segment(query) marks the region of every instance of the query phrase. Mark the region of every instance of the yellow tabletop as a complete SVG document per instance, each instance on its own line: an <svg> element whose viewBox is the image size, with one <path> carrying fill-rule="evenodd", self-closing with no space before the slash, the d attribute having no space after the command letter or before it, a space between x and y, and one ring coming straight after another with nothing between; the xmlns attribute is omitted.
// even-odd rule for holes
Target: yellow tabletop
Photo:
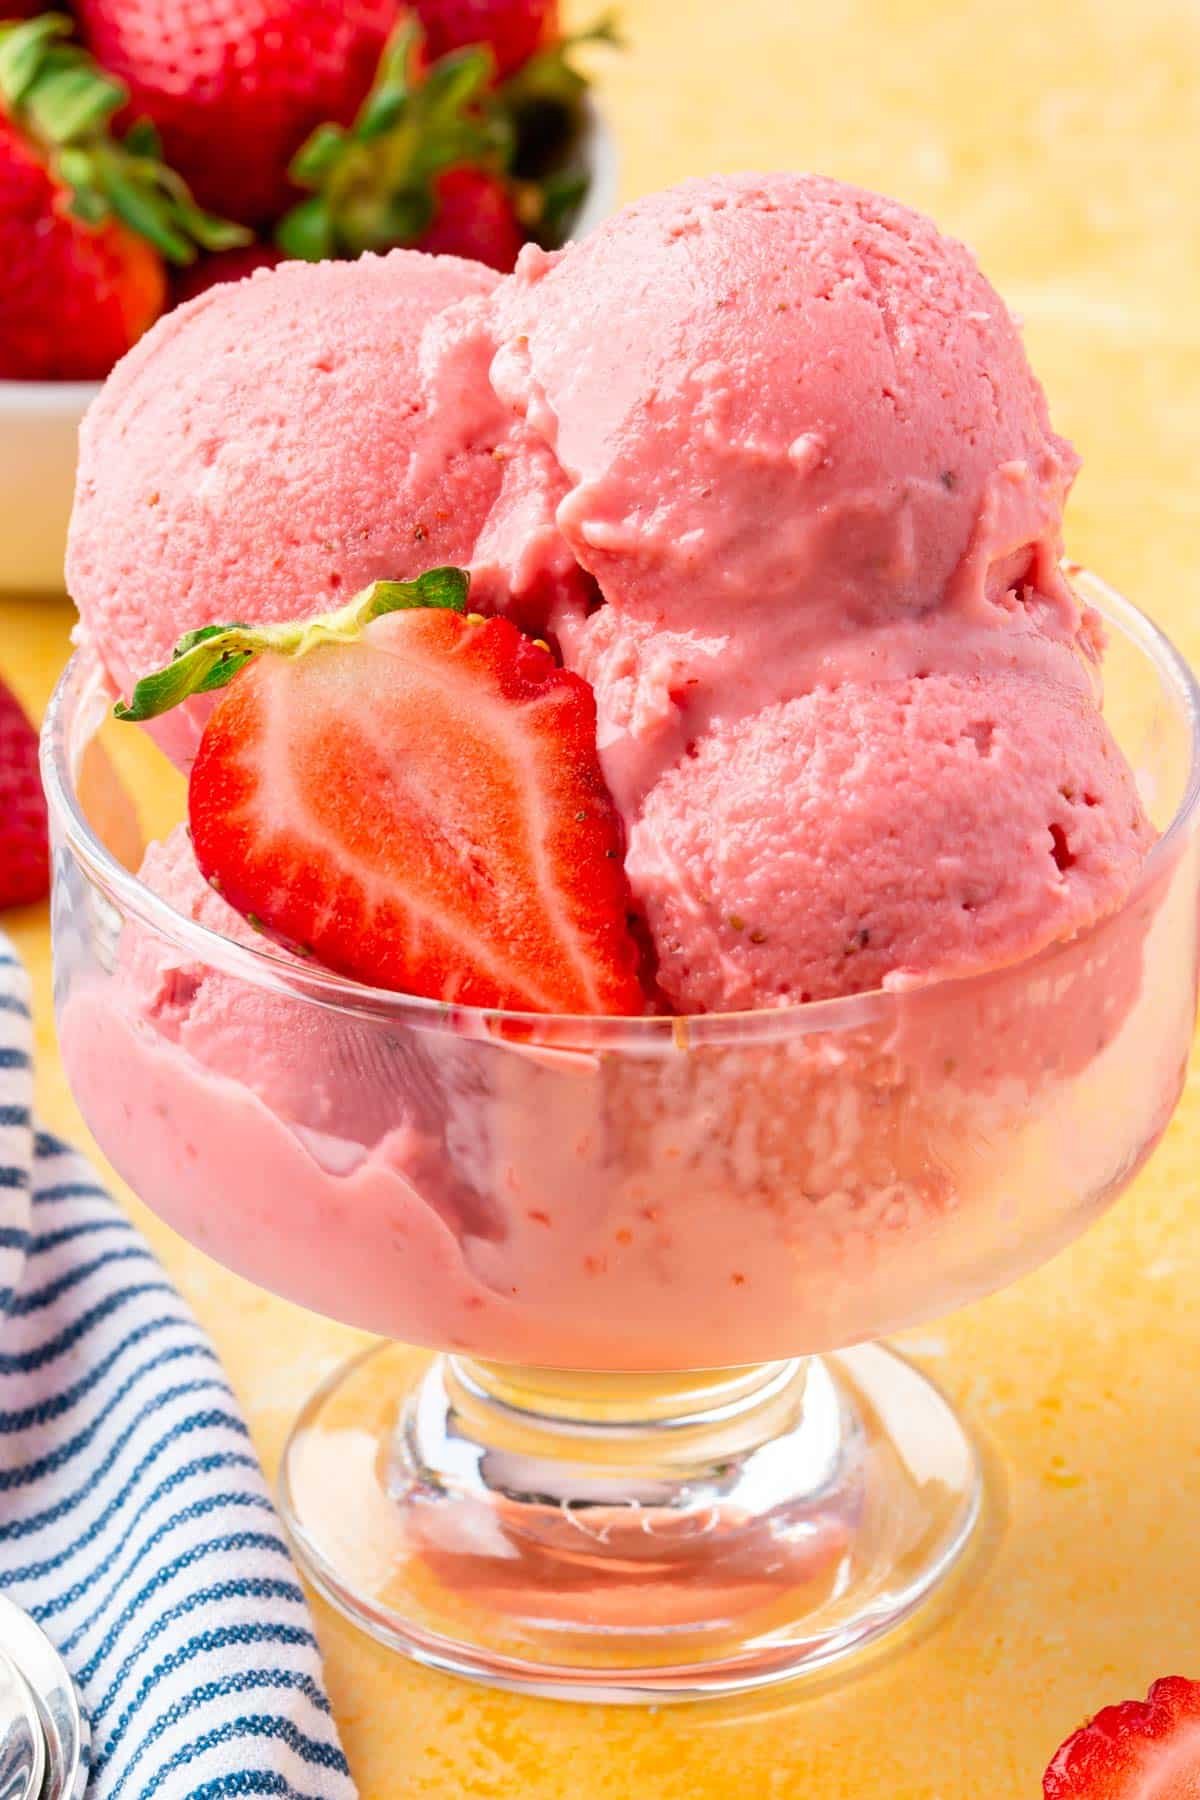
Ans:
<svg viewBox="0 0 1200 1800"><path fill-rule="evenodd" d="M930 1633L839 1686L685 1709L614 1710L532 1702L487 1692L405 1665L318 1607L333 1699L364 1800L706 1800L756 1794L790 1800L1003 1800L1036 1795L1047 1755L1087 1711L1143 1689L1159 1673L1200 1673L1200 1325L1194 1301L1200 1264L1200 1114L1195 1075L1162 1149L1105 1221L1049 1267L1003 1294L913 1336L909 1345L966 1409L1005 1472L1007 1520L993 1559ZM1056 420L1086 456L1068 529L1071 549L1156 615L1195 662L1200 656L1197 574L1200 456L1200 9L1184 0L987 0L623 0L633 50L603 75L603 99L623 146L625 192L632 196L693 172L785 166L814 168L896 193L966 239L1025 322L1030 351L1051 395ZM223 1353L269 1470L299 1402L356 1342L354 1334L251 1289L182 1243L130 1202ZM66 602L0 600L0 665L35 709L43 703L68 647ZM54 1052L46 919L41 910L9 917L37 979L40 1107L47 1124L87 1142Z"/></svg>

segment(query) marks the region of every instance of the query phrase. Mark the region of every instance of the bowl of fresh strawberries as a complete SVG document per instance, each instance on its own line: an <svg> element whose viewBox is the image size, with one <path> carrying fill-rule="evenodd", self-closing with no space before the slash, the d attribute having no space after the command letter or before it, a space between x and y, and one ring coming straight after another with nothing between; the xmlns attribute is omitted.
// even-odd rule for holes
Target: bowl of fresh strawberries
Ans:
<svg viewBox="0 0 1200 1800"><path fill-rule="evenodd" d="M43 12L36 0L0 0L0 591L60 590L79 421L108 370L163 312L222 282L289 258L350 258L403 245L510 268L525 241L554 245L590 229L615 203L616 164L612 140L590 96L578 52L617 39L609 19L572 38L561 32L555 0L271 0L223 0L202 9L180 8L174 0L70 0L70 11Z"/></svg>

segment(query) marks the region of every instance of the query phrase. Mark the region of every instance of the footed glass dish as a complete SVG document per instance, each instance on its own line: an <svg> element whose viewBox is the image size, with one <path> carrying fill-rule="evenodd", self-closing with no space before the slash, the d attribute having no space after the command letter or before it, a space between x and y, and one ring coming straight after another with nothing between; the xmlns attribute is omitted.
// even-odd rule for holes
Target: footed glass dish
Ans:
<svg viewBox="0 0 1200 1800"><path fill-rule="evenodd" d="M84 1114L108 1158L139 1195L184 1236L256 1283L383 1339L312 1397L293 1430L281 1471L280 1505L307 1574L364 1629L426 1663L507 1686L594 1700L689 1698L756 1687L846 1658L911 1616L957 1561L981 1514L981 1464L966 1427L927 1378L877 1340L1014 1280L1079 1233L1125 1186L1162 1134L1183 1084L1196 1010L1198 691L1183 661L1134 608L1082 573L1078 583L1109 626L1106 713L1161 835L1124 907L1076 939L986 975L780 1010L686 1018L555 1018L458 1009L352 985L272 950L235 945L169 905L134 875L142 831L105 751L107 701L80 660L66 672L45 725L44 764L55 837L56 996L64 1062Z"/></svg>

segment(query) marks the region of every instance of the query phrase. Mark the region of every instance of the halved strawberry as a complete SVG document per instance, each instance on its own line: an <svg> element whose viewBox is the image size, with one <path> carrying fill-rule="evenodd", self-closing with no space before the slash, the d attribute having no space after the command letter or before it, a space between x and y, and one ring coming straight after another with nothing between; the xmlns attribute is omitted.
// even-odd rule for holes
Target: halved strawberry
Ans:
<svg viewBox="0 0 1200 1800"><path fill-rule="evenodd" d="M123 717L143 718L234 678L206 727L190 780L189 816L198 865L229 903L282 942L359 981L451 1002L534 1011L632 1013L644 1011L623 868L620 825L598 764L592 690L504 619L462 615L466 576L443 569L410 584L378 583L337 614L296 627L207 629L182 640L175 663L139 686Z"/></svg>
<svg viewBox="0 0 1200 1800"><path fill-rule="evenodd" d="M1200 1800L1200 1683L1173 1676L1154 1682L1145 1701L1131 1701L1104 1708L1062 1744L1046 1772L1043 1785L1045 1800Z"/></svg>

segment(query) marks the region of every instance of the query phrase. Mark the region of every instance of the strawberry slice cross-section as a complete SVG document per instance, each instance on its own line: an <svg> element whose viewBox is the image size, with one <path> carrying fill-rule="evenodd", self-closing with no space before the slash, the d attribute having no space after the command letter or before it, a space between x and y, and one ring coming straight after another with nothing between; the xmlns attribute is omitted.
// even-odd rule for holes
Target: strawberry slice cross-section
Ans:
<svg viewBox="0 0 1200 1800"><path fill-rule="evenodd" d="M459 1004L558 1013L640 1013L645 1009L629 915L620 823L599 768L592 690L506 620L465 615L446 600L402 600L390 611L370 599L378 590L419 591L419 584L378 584L338 615L300 627L192 633L169 669L141 684L124 716L140 717L232 678L207 725L189 781L189 820L199 868L227 901L271 935L339 973L369 984Z"/></svg>
<svg viewBox="0 0 1200 1800"><path fill-rule="evenodd" d="M1154 1682L1145 1701L1132 1701L1106 1707L1065 1741L1054 1757L1044 1777L1044 1800L1200 1800L1200 1683L1173 1676Z"/></svg>

